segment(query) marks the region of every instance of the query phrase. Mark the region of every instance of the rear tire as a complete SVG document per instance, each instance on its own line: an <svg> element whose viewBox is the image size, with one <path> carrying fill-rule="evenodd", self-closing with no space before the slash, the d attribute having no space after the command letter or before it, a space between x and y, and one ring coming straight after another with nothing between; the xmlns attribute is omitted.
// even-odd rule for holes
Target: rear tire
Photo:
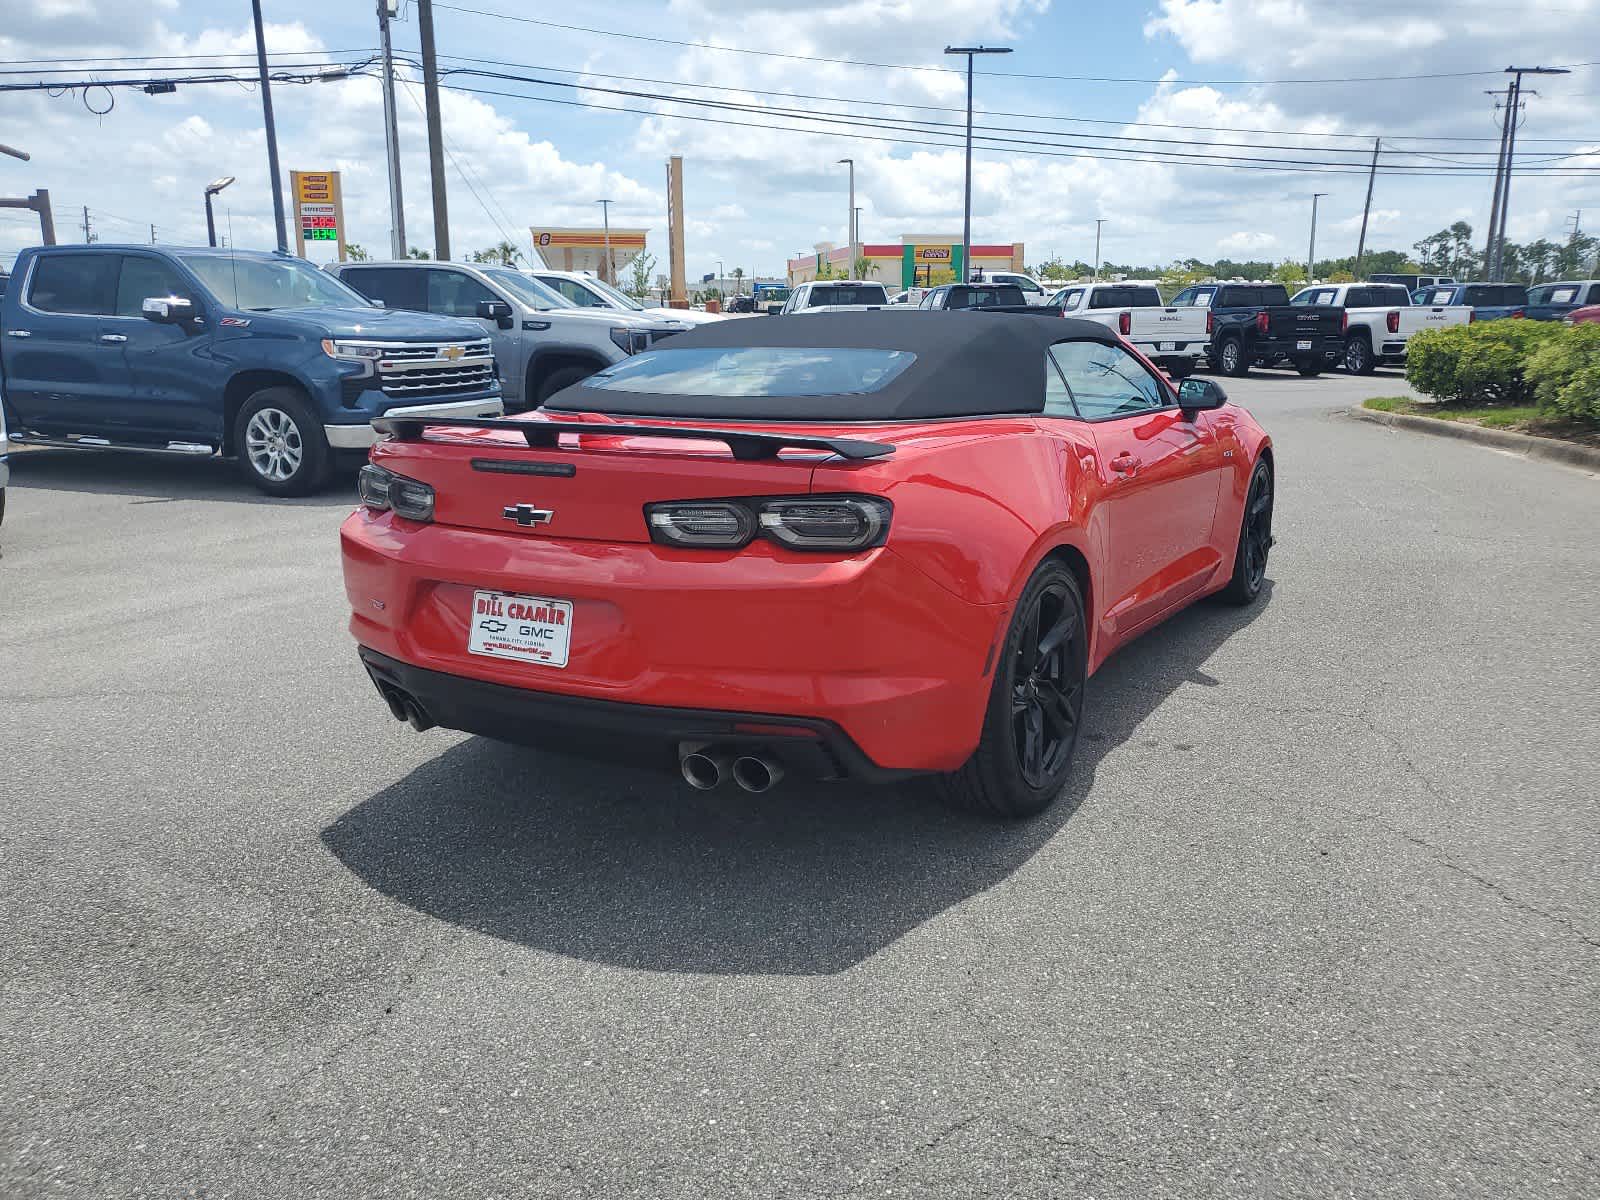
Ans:
<svg viewBox="0 0 1600 1200"><path fill-rule="evenodd" d="M273 387L260 390L249 397L235 418L233 448L246 478L262 492L279 498L312 494L325 485L332 470L333 457L322 426L302 392L290 387Z"/></svg>
<svg viewBox="0 0 1600 1200"><path fill-rule="evenodd" d="M1271 467L1263 459L1254 467L1241 520L1241 528L1232 575L1228 584L1217 596L1221 602L1238 606L1250 605L1258 598L1264 582L1268 556L1273 542L1272 527L1274 482Z"/></svg>
<svg viewBox="0 0 1600 1200"><path fill-rule="evenodd" d="M594 374L598 368L572 366L560 368L550 373L539 386L534 401L534 406L539 406L556 393Z"/></svg>
<svg viewBox="0 0 1600 1200"><path fill-rule="evenodd" d="M1074 574L1062 563L1051 559L1034 573L1018 602L997 662L979 744L971 758L958 771L937 778L938 791L949 805L991 817L1018 819L1040 814L1056 800L1069 774L1081 722L1087 667L1088 632L1082 595Z"/></svg>
<svg viewBox="0 0 1600 1200"><path fill-rule="evenodd" d="M1299 375L1309 378L1319 376L1323 370L1322 364L1312 363L1296 364L1296 369Z"/></svg>
<svg viewBox="0 0 1600 1200"><path fill-rule="evenodd" d="M1180 382L1190 376L1194 369L1192 363L1174 363L1167 370L1168 377L1175 382Z"/></svg>
<svg viewBox="0 0 1600 1200"><path fill-rule="evenodd" d="M1376 359L1369 341L1364 335L1352 335L1345 344L1344 363L1347 371L1354 375L1370 375L1376 370Z"/></svg>
<svg viewBox="0 0 1600 1200"><path fill-rule="evenodd" d="M1224 375L1237 378L1246 376L1250 368L1249 360L1240 340L1236 337L1225 340L1221 345L1218 352L1218 367Z"/></svg>

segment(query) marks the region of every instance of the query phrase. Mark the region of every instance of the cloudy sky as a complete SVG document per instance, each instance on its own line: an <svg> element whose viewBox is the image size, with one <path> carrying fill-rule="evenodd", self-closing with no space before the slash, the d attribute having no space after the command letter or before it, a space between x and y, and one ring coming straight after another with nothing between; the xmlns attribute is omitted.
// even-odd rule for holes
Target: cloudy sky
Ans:
<svg viewBox="0 0 1600 1200"><path fill-rule="evenodd" d="M1600 60L1600 0L1066 0L600 0L564 6L435 0L435 24L442 65L536 77L544 84L455 74L443 101L452 238L458 255L507 237L527 247L529 225L597 224L596 198L612 198L614 224L649 226L651 250L665 263L665 157L685 155L690 276L735 264L766 275L820 240L845 240L845 156L854 157L864 240L896 241L902 233L960 231L962 81L942 46L980 42L1013 47L978 79L980 123L994 140L976 155L973 240L1027 243L1028 259L1092 257L1095 218L1105 218L1105 258L1116 261L1303 256L1314 190L1322 200L1318 256L1354 253L1372 135L1411 151L1378 180L1370 245L1401 248L1459 218L1486 226L1496 130L1493 98L1503 66ZM0 156L0 195L50 189L61 239L81 238L82 206L101 240L204 241L203 185L221 174L239 178L220 198L219 221L241 247L273 244L259 93L231 81L154 96L128 90L104 90L0 93L0 140L31 152L30 163ZM166 56L159 65L189 69L248 66L247 58L179 57L253 52L247 0L12 0L0 32L0 82L126 78L129 56ZM1524 122L1509 234L1515 240L1562 236L1570 213L1584 207L1600 226L1600 68L1538 82ZM352 239L382 252L389 230L379 86L373 78L273 87L283 168L342 170ZM360 59L378 43L369 0L265 0L270 54L286 65ZM413 245L433 244L419 89L405 85L399 100L408 232ZM34 238L30 214L0 210L0 266ZM402 0L395 49L415 60L419 43L414 0ZM1341 170L1265 170L1295 162L1349 164ZM1202 155L1254 160L1225 167Z"/></svg>

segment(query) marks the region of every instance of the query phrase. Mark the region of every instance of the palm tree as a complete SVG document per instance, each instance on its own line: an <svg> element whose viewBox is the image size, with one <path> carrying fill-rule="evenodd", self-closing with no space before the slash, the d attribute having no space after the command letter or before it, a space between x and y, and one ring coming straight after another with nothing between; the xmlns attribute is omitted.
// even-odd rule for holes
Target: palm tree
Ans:
<svg viewBox="0 0 1600 1200"><path fill-rule="evenodd" d="M731 273L735 284L735 296L741 295L740 284L744 274L743 268L736 266Z"/></svg>

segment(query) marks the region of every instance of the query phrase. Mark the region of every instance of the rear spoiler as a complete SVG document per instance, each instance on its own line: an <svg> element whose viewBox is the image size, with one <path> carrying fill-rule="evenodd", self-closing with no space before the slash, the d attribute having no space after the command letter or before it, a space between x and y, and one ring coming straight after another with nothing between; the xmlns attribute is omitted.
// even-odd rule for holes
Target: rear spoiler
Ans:
<svg viewBox="0 0 1600 1200"><path fill-rule="evenodd" d="M827 451L852 461L873 459L894 454L894 445L864 440L701 427L517 420L508 418L408 417L375 417L370 424L377 430L401 441L420 441L426 427L447 427L515 431L522 434L530 448L557 448L562 434L591 436L656 437L725 442L736 460L746 461L775 458L783 448Z"/></svg>

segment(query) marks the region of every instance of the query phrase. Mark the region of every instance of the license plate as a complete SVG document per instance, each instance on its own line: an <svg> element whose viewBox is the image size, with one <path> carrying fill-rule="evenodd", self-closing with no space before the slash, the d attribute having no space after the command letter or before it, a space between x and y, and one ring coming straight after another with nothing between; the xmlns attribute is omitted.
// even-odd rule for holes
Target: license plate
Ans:
<svg viewBox="0 0 1600 1200"><path fill-rule="evenodd" d="M1159 342L1158 347L1159 351L1166 352L1171 352L1176 350L1176 342Z"/></svg>
<svg viewBox="0 0 1600 1200"><path fill-rule="evenodd" d="M559 668L566 667L568 660L573 607L569 601L490 591L475 591L467 644L470 653Z"/></svg>
<svg viewBox="0 0 1600 1200"><path fill-rule="evenodd" d="M1312 349L1313 344L1311 340L1299 340L1296 344L1296 349L1304 351Z"/></svg>

